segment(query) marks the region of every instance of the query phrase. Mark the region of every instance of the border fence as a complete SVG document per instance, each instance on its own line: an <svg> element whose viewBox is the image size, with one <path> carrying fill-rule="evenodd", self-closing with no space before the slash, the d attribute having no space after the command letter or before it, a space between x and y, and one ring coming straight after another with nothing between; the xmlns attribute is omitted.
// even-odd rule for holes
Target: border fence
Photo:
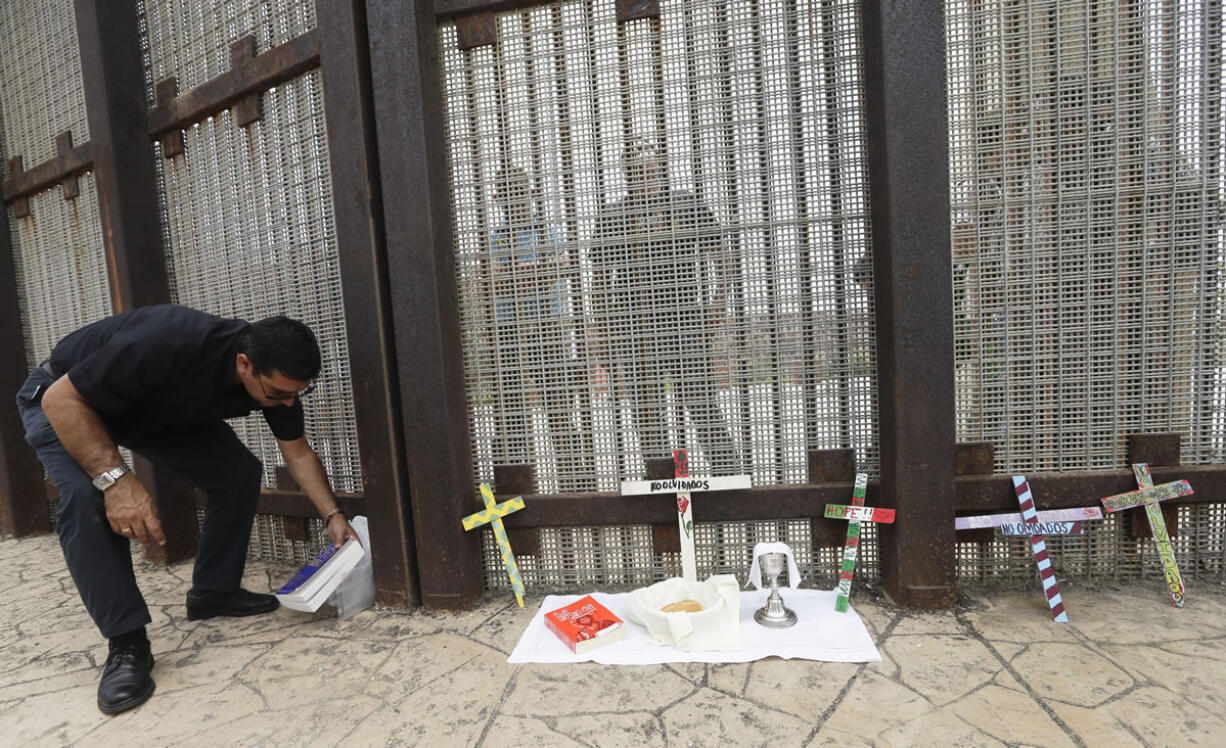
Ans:
<svg viewBox="0 0 1226 748"><path fill-rule="evenodd" d="M898 509L896 524L862 530L859 574L906 607L949 607L959 584L1028 582L1035 570L1026 540L952 528L955 516L1017 509L1010 474L1027 473L1039 509L1084 506L1133 487L1130 462L1150 462L1156 482L1186 477L1197 493L1163 509L1185 577L1221 580L1226 572L1226 232L1221 0L956 0L891 3L869 0L269 0L102 3L97 0L41 0L0 8L0 286L0 344L24 354L0 363L0 387L13 390L64 333L114 312L169 301L248 320L282 312L307 321L324 345L325 372L308 405L308 434L345 509L370 516L379 600L388 604L464 607L507 583L491 533L464 533L458 519L476 508L479 481L528 504L505 521L526 584L533 590L636 586L680 573L680 541L670 500L619 494L620 481L672 476L672 450L687 449L695 475L749 474L752 488L694 495L698 573L747 573L755 541L791 544L808 585L834 585L845 524L821 518L825 503L846 503L856 471L870 473L868 504ZM254 419L234 427L267 468L251 554L300 563L323 541L321 522L282 467L272 436ZM1049 543L1058 574L1099 579L1163 574L1143 513L1131 510ZM0 531L12 536L53 530L55 500L11 410L0 410ZM191 556L203 499L180 478L134 458L169 531L161 561Z"/></svg>

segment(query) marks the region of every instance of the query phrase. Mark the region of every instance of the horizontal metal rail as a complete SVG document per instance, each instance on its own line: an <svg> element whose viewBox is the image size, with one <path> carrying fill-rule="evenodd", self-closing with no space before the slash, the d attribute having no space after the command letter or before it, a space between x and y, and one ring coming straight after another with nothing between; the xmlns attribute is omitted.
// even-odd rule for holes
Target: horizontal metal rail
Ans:
<svg viewBox="0 0 1226 748"><path fill-rule="evenodd" d="M11 203L23 197L27 197L51 188L68 178L85 173L93 168L93 156L91 143L87 142L70 149L27 170L9 169L12 176L4 181L0 189L4 202Z"/></svg>
<svg viewBox="0 0 1226 748"><path fill-rule="evenodd" d="M158 82L158 104L149 114L149 135L156 140L165 134L186 128L236 104L249 95L260 93L319 66L320 48L317 30L312 30L233 67L230 71L178 95L168 96L167 92L173 85L174 77Z"/></svg>
<svg viewBox="0 0 1226 748"><path fill-rule="evenodd" d="M552 527L666 523L675 520L675 505L665 497L625 496L614 493L583 493L575 494L524 494L527 509L503 520L507 527ZM694 518L700 522L746 521L804 517L821 518L826 503L845 503L852 491L851 481L816 485L774 485L742 490L704 492L694 497ZM1099 498L1137 488L1131 470L1028 474L1038 509L1051 509L1097 505ZM1007 475L959 476L955 479L955 512L959 514L1017 510L1011 477ZM1178 501L1182 504L1226 502L1226 465L1152 467L1155 484L1186 478L1197 493ZM880 487L876 481L870 481L866 498L867 505L874 504ZM842 536L837 531L839 523L831 520L831 541L838 542Z"/></svg>

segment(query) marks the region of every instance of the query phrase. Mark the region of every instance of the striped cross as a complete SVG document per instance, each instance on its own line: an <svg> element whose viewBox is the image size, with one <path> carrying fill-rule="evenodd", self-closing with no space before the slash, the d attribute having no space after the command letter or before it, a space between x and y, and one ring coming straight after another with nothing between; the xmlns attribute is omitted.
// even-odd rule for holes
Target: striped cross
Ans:
<svg viewBox="0 0 1226 748"><path fill-rule="evenodd" d="M1030 535L1030 543L1034 553L1045 594L1055 622L1067 623L1068 619L1059 590L1058 583L1048 553L1044 536L1040 534ZM1024 523L1036 523L1038 520L1030 488L1025 476L1013 476L1013 481L1018 498Z"/></svg>
<svg viewBox="0 0 1226 748"><path fill-rule="evenodd" d="M1164 500L1192 494L1192 489L1186 480L1176 481L1154 486L1147 463L1138 463L1133 465L1134 474L1139 490L1108 497L1101 499L1106 511L1110 513L1143 505L1163 564L1165 577L1172 602L1177 607L1183 607L1185 590L1172 549L1168 532L1158 503Z"/></svg>
<svg viewBox="0 0 1226 748"><path fill-rule="evenodd" d="M850 588L853 577L858 549L861 522L867 521L893 524L896 510L864 506L868 475L857 472L851 505L827 504L824 513L825 518L849 520L848 530L839 575L839 582L835 608L836 612L844 613L848 612Z"/></svg>
<svg viewBox="0 0 1226 748"><path fill-rule="evenodd" d="M481 484L480 490L486 509L462 518L462 525L466 531L488 524L492 526L510 581L520 608L524 607L523 597L525 590L513 552L502 522L502 518L525 507L521 496L498 504L489 485Z"/></svg>

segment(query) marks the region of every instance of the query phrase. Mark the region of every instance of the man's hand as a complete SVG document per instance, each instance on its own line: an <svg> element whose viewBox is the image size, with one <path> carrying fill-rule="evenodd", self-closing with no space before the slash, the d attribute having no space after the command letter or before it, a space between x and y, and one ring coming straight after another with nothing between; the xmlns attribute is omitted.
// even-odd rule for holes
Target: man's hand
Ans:
<svg viewBox="0 0 1226 748"><path fill-rule="evenodd" d="M160 545L165 545L166 539L149 494L140 482L129 472L121 477L118 482L104 493L107 520L113 532L125 538L135 538L147 545L151 540Z"/></svg>
<svg viewBox="0 0 1226 748"><path fill-rule="evenodd" d="M351 538L357 541L361 544L360 538L343 514L336 514L330 518L326 529L329 538L338 548L345 543L347 539Z"/></svg>
<svg viewBox="0 0 1226 748"><path fill-rule="evenodd" d="M122 464L122 459L102 420L75 387L68 375L63 375L48 388L42 399L43 411L63 446L87 475L94 476ZM120 477L116 483L103 493L107 519L113 532L125 538L136 538L146 545L152 540L163 546L166 541L150 495L130 471Z"/></svg>
<svg viewBox="0 0 1226 748"><path fill-rule="evenodd" d="M329 516L337 506L321 462L304 436L290 441L281 440L277 442L291 476L304 492L322 517L327 517L327 525L325 529L329 539L339 547L349 538L360 540L356 532L342 514L338 512Z"/></svg>

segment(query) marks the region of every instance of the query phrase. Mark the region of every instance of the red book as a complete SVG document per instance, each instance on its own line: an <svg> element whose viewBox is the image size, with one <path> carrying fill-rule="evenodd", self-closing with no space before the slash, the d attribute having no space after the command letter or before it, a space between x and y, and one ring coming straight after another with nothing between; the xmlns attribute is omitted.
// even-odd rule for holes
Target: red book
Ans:
<svg viewBox="0 0 1226 748"><path fill-rule="evenodd" d="M615 615L589 595L564 607L545 613L545 625L552 631L576 654L582 654L602 646L624 639L626 631L624 623Z"/></svg>

